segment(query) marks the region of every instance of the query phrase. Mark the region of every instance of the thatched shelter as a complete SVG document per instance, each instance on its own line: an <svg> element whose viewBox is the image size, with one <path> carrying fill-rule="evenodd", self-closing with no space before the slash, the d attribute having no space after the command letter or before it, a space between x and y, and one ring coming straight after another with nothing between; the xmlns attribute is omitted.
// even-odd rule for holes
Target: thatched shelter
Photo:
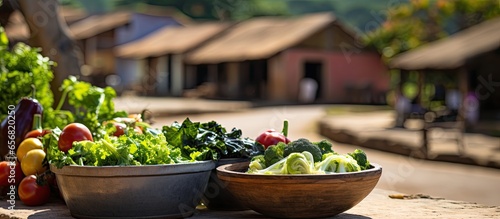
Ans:
<svg viewBox="0 0 500 219"><path fill-rule="evenodd" d="M400 69L403 80L408 72L415 71L419 73L419 81L423 82L426 76L437 71L447 74L451 74L457 79L456 87L460 92L460 98L461 102L457 119L466 122L466 128L470 129L498 126L496 121L500 121L500 18L495 18L476 25L452 35L447 38L436 41L401 54L393 58L388 66L393 69ZM495 130L500 130L500 127L496 127ZM472 114L477 111L477 115ZM418 85L421 89L422 84Z"/></svg>

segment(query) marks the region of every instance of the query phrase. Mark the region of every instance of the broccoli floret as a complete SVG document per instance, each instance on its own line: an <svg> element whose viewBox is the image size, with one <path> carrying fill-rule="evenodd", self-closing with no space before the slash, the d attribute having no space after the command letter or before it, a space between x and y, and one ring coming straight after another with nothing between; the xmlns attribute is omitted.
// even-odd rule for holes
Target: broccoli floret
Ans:
<svg viewBox="0 0 500 219"><path fill-rule="evenodd" d="M249 165L248 173L253 173L266 168L265 163L264 155L258 155L253 157L252 157L251 161Z"/></svg>
<svg viewBox="0 0 500 219"><path fill-rule="evenodd" d="M283 159L284 157L284 149L286 146L287 145L283 142L279 142L278 144L269 146L265 151L264 154L265 166L269 167L270 166Z"/></svg>
<svg viewBox="0 0 500 219"><path fill-rule="evenodd" d="M370 168L370 163L368 160L366 155L364 151L360 149L356 149L353 153L348 153L348 155L349 155L356 160L361 169L361 170L365 170Z"/></svg>
<svg viewBox="0 0 500 219"><path fill-rule="evenodd" d="M290 154L295 152L299 152L300 153L304 151L308 151L309 152L313 155L314 161L315 162L320 162L322 159L322 153L320 148L316 145L312 143L308 140L304 138L301 138L296 140L289 143L289 144L284 147L284 151L283 156L286 157Z"/></svg>
<svg viewBox="0 0 500 219"><path fill-rule="evenodd" d="M322 140L318 142L314 142L312 143L319 147L322 153L323 154L330 153L334 153L333 146L332 148L332 143L326 140Z"/></svg>

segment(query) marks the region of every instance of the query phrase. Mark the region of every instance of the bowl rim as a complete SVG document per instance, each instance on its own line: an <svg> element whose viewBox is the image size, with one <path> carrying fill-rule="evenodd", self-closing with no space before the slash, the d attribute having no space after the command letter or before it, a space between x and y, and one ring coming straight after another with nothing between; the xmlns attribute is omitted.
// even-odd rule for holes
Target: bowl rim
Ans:
<svg viewBox="0 0 500 219"><path fill-rule="evenodd" d="M52 164L50 164L50 170L57 175L77 176L100 177L130 176L139 176L162 175L174 174L191 173L210 171L215 168L215 161L211 160L206 160L202 161L198 161L169 164L141 165L124 165L102 166L88 166L70 165L59 168Z"/></svg>
<svg viewBox="0 0 500 219"><path fill-rule="evenodd" d="M376 163L370 163L372 168L356 172L337 173L325 174L278 174L274 175L258 174L248 173L239 171L229 170L227 168L234 167L241 167L248 166L249 162L240 162L236 163L223 165L216 167L217 173L219 177L236 178L246 179L265 180L285 180L281 182L287 182L286 180L291 180L290 182L298 180L309 180L313 179L317 180L324 179L332 179L336 180L341 179L345 179L363 177L373 176L380 177L382 170L382 166Z"/></svg>

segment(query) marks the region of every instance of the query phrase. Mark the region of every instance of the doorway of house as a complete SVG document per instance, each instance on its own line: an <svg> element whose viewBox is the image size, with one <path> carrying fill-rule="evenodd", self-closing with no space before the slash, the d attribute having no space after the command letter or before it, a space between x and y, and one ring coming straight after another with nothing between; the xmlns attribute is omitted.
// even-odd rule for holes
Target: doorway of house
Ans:
<svg viewBox="0 0 500 219"><path fill-rule="evenodd" d="M314 94L314 100L318 100L318 99L322 98L322 91L321 93L322 87L322 81L323 63L320 61L308 61L304 63L304 67L303 71L304 75L303 79L305 78L309 78L314 80L315 81L317 85Z"/></svg>

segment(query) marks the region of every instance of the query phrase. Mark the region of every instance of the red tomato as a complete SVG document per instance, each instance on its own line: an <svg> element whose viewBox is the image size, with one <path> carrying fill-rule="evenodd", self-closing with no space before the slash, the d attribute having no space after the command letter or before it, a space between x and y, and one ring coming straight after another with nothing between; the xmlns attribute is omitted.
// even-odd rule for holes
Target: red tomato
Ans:
<svg viewBox="0 0 500 219"><path fill-rule="evenodd" d="M113 122L114 127L115 125L116 131L112 134L115 136L120 136L126 133L127 129L128 128L126 124L118 122ZM135 126L134 129L135 132L141 134L143 134L142 130L137 126Z"/></svg>
<svg viewBox="0 0 500 219"><path fill-rule="evenodd" d="M28 206L37 206L42 205L48 202L50 197L50 186L46 183L42 185L37 181L37 177L34 175L29 175L24 178L20 183L18 191L19 197L24 204Z"/></svg>
<svg viewBox="0 0 500 219"><path fill-rule="evenodd" d="M37 129L30 131L25 135L24 139L31 138L35 138L42 137L46 134L48 134L52 131L51 130L45 129Z"/></svg>
<svg viewBox="0 0 500 219"><path fill-rule="evenodd" d="M125 129L127 128L126 124L121 123L117 122L113 122L114 126L115 126L116 130L113 134L113 135L118 137L119 136L123 135L125 133Z"/></svg>
<svg viewBox="0 0 500 219"><path fill-rule="evenodd" d="M58 146L61 151L66 152L72 148L72 145L74 141L81 141L86 140L93 141L92 135L89 129L84 125L80 123L71 123L64 127L60 135L58 143Z"/></svg>
<svg viewBox="0 0 500 219"><path fill-rule="evenodd" d="M24 175L22 171L20 163L16 161L15 166L9 164L14 164L8 161L3 161L1 162L0 163L0 186L18 185L24 177Z"/></svg>
<svg viewBox="0 0 500 219"><path fill-rule="evenodd" d="M255 140L264 146L264 148L266 148L272 145L276 145L279 142L283 142L287 144L291 141L282 133L277 131L274 130L274 129L270 129L260 134Z"/></svg>

